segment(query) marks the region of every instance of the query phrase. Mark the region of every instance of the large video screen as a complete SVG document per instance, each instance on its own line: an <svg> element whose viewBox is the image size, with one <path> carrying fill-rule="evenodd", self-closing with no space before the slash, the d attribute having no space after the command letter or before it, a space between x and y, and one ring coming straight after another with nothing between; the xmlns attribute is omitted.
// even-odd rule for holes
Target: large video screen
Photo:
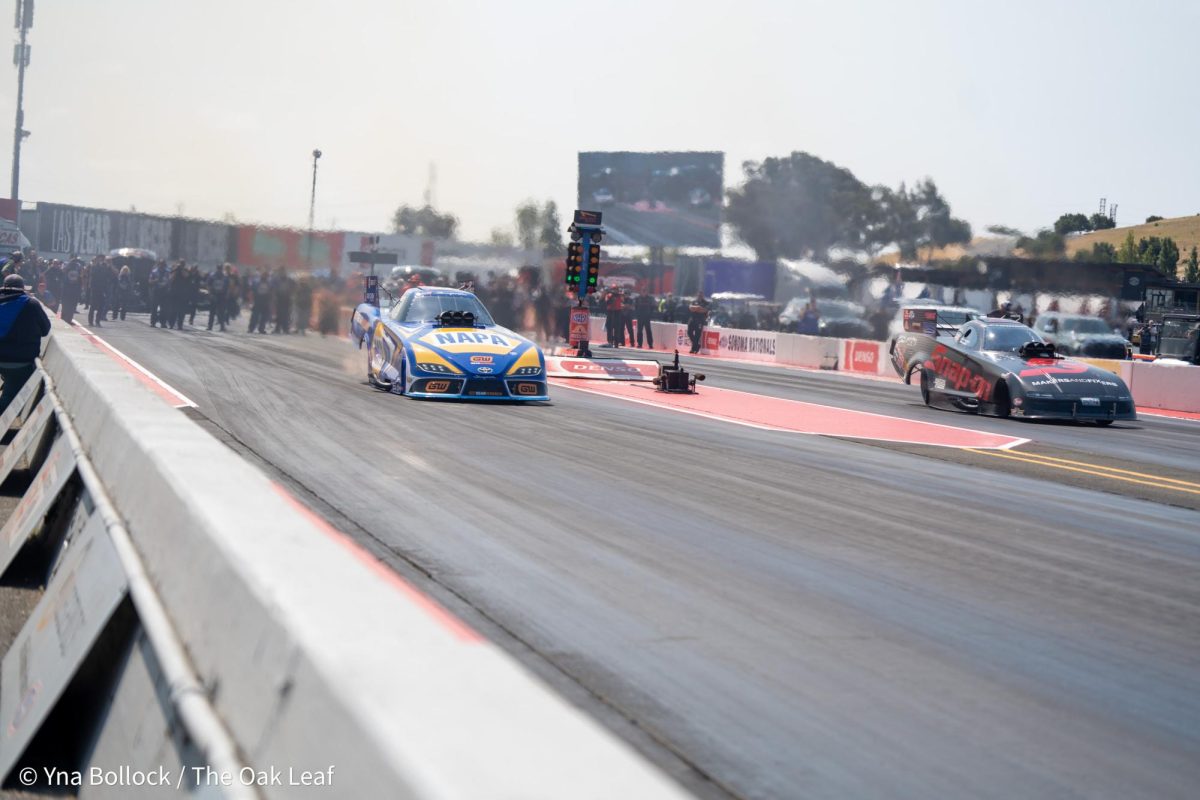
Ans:
<svg viewBox="0 0 1200 800"><path fill-rule="evenodd" d="M584 152L579 154L578 208L602 211L607 243L668 247L690 246L719 248L722 211L724 154L720 152Z"/></svg>

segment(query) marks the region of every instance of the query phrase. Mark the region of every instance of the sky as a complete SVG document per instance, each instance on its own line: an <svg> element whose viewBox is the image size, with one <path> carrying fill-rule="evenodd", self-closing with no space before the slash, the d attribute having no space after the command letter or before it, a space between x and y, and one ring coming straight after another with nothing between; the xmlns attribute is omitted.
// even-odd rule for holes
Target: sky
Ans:
<svg viewBox="0 0 1200 800"><path fill-rule="evenodd" d="M494 228L512 229L515 206L528 197L574 208L577 152L597 150L720 150L726 152L725 187L741 182L743 162L803 150L852 170L863 182L894 185L929 175L976 232L996 223L1033 231L1068 211L1094 212L1102 196L1119 205L1119 224L1200 212L1200 0L1011 0L1001 3L966 0L740 0L735 3L656 0L462 2L458 0L36 0L25 100L21 199L274 224L307 226L313 148L320 148L316 226L382 232L399 203L421 204L435 164L435 205L460 217L462 238L486 239ZM0 87L0 120L14 119L16 67Z"/></svg>

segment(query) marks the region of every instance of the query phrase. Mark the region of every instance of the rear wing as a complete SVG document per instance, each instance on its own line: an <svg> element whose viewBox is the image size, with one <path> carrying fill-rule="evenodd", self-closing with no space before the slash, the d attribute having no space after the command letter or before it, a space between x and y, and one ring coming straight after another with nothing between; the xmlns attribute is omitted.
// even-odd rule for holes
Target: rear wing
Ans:
<svg viewBox="0 0 1200 800"><path fill-rule="evenodd" d="M957 330L964 323L960 318L948 319L943 317L937 308L902 308L903 330L910 333L921 333L935 338L940 334L950 333Z"/></svg>

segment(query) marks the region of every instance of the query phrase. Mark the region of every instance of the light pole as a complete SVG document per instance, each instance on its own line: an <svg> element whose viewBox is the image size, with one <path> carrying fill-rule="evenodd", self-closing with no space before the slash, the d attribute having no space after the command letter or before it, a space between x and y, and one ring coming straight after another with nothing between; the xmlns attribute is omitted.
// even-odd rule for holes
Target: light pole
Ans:
<svg viewBox="0 0 1200 800"><path fill-rule="evenodd" d="M313 161L312 172L312 184L310 202L310 211L308 225L307 248L307 256L308 268L311 273L312 267L311 251L314 227L315 211L315 198L317 175L318 161L322 154L321 149L314 149L312 152Z"/></svg>
<svg viewBox="0 0 1200 800"><path fill-rule="evenodd" d="M30 134L24 129L23 94L25 71L29 61L30 48L27 44L27 34L32 25L34 0L17 0L15 25L20 31L19 44L14 52L14 64L18 69L18 90L14 131L13 154L11 173L11 200L19 201L20 157L22 140Z"/></svg>

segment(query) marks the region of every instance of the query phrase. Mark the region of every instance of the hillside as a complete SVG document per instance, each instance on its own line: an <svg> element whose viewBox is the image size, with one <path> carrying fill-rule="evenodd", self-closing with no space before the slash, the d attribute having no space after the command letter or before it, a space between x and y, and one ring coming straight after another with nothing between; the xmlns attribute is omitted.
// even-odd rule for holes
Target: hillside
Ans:
<svg viewBox="0 0 1200 800"><path fill-rule="evenodd" d="M1185 258L1193 246L1200 246L1200 214L1191 216L1164 219L1157 222L1117 228L1068 237L1067 242L1068 257L1080 250L1090 250L1094 242L1106 242L1118 248L1127 235L1132 231L1135 241L1153 236L1173 238L1181 253L1181 260Z"/></svg>

